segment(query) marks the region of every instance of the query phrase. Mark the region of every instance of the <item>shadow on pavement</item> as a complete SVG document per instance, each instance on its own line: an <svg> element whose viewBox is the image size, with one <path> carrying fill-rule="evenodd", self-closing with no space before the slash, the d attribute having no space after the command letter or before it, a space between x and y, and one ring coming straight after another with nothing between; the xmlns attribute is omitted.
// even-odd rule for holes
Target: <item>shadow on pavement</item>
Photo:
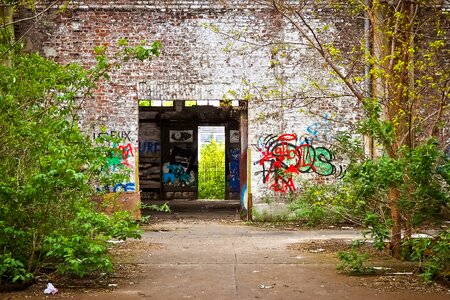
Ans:
<svg viewBox="0 0 450 300"><path fill-rule="evenodd" d="M162 205L167 202L172 212L168 213L160 212L146 208L141 211L143 216L150 216L151 219L162 220L176 220L187 219L210 220L227 220L231 221L240 220L240 215L239 211L240 207L240 200L170 200L168 201L146 201L145 204L150 205Z"/></svg>

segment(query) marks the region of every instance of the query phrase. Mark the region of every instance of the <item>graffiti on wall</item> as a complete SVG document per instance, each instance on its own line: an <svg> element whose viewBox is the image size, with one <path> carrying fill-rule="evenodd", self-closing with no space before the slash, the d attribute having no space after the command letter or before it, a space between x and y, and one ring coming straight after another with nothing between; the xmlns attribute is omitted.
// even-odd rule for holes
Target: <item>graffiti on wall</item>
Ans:
<svg viewBox="0 0 450 300"><path fill-rule="evenodd" d="M163 164L163 183L165 186L186 187L186 186L195 187L197 182L197 177L194 170L194 166L196 159L195 151L193 151L176 146L175 146L170 149L170 162Z"/></svg>
<svg viewBox="0 0 450 300"><path fill-rule="evenodd" d="M194 138L193 140L194 135L193 130L170 130L169 135L169 142L172 143L178 143L193 142Z"/></svg>
<svg viewBox="0 0 450 300"><path fill-rule="evenodd" d="M131 141L130 135L131 133L131 131L121 131L111 130L107 132L93 133L93 138L95 139L103 135L110 135L108 136L119 138L126 141Z"/></svg>
<svg viewBox="0 0 450 300"><path fill-rule="evenodd" d="M139 155L142 156L148 156L156 154L159 154L161 149L159 141L139 141Z"/></svg>
<svg viewBox="0 0 450 300"><path fill-rule="evenodd" d="M338 176L342 175L343 170L341 166L336 167L334 163L335 158L333 153L328 149L324 147L314 147L310 138L299 137L295 134L283 134L278 136L274 135L269 135L259 141L257 148L261 155L261 159L255 163L261 166L262 170L255 172L255 175L262 175L264 183L268 184L270 189L276 192L286 193L295 191L296 187L293 179L295 175L303 173L314 173L321 176L329 176L333 175Z"/></svg>
<svg viewBox="0 0 450 300"><path fill-rule="evenodd" d="M122 166L133 168L133 165L129 162L129 158L134 157L134 150L130 143L126 145L113 144L111 154L112 155L107 158L108 167L114 172L115 171Z"/></svg>
<svg viewBox="0 0 450 300"><path fill-rule="evenodd" d="M322 118L322 119L317 122L315 122L310 125L306 128L307 133L310 136L305 138L310 142L314 141L321 142L322 142L327 139L328 134L327 134L330 130L330 124L329 115L325 113Z"/></svg>
<svg viewBox="0 0 450 300"><path fill-rule="evenodd" d="M121 191L128 192L134 192L135 190L135 184L131 182L123 184L116 184L113 190L113 192L117 192Z"/></svg>
<svg viewBox="0 0 450 300"><path fill-rule="evenodd" d="M228 180L228 186L230 190L234 192L239 191L240 187L240 175L239 171L240 167L239 168L240 149L238 148L231 148L230 151L229 173Z"/></svg>
<svg viewBox="0 0 450 300"><path fill-rule="evenodd" d="M98 192L122 192L135 192L135 183L131 182L128 182L124 183L119 183L115 185L114 186L111 190L111 187L108 185L97 187L96 190Z"/></svg>
<svg viewBox="0 0 450 300"><path fill-rule="evenodd" d="M164 185L179 186L183 187L192 185L195 181L195 176L194 172L189 170L181 164L175 163L165 163L163 167L163 179Z"/></svg>
<svg viewBox="0 0 450 300"><path fill-rule="evenodd" d="M134 151L135 151L131 144L132 143L124 144L120 144L114 143L111 148L110 157L109 155L106 159L108 170L108 172L118 172L122 168L134 168L132 163L131 158L135 157ZM107 185L105 186L97 187L96 191L101 192L105 191L108 192L135 192L135 183L131 182L125 182L123 183L117 183L112 187Z"/></svg>
<svg viewBox="0 0 450 300"><path fill-rule="evenodd" d="M239 143L240 141L240 134L239 130L230 130L230 143Z"/></svg>
<svg viewBox="0 0 450 300"><path fill-rule="evenodd" d="M111 144L109 155L105 158L106 164L104 172L113 173L119 172L125 168L128 170L135 170L135 154L136 148L132 146L131 135L132 137L132 131L128 130L106 130L102 129L92 134L93 139L109 136L120 139L123 142L115 142ZM99 192L136 192L136 184L130 180L131 181L125 180L124 182L116 183L109 185L103 185L96 188Z"/></svg>

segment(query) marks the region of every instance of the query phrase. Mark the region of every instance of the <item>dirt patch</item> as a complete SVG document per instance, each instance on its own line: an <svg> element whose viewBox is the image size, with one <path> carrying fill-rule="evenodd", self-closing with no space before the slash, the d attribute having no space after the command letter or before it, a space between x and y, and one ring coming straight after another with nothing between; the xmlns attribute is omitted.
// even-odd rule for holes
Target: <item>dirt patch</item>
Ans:
<svg viewBox="0 0 450 300"><path fill-rule="evenodd" d="M430 284L425 284L418 274L420 267L420 263L401 261L393 258L385 251L379 251L370 244L364 244L358 249L362 253L369 253L370 259L367 265L375 268L372 274L366 275L349 275L361 286L375 289L379 291L412 291L424 293L446 293L450 292L448 282L440 281L434 282ZM338 261L337 254L341 251L347 251L351 250L351 242L343 240L317 240L289 245L289 249L312 255L319 260L321 255L334 256L337 265Z"/></svg>
<svg viewBox="0 0 450 300"><path fill-rule="evenodd" d="M312 253L337 253L341 251L349 251L352 247L352 242L347 240L333 239L327 240L314 240L302 243L292 244L289 248L293 250L306 251ZM359 247L360 252L367 252L372 257L387 259L392 259L385 251L379 251L374 248L371 244L367 243Z"/></svg>
<svg viewBox="0 0 450 300"><path fill-rule="evenodd" d="M253 221L248 223L249 225L261 228L275 229L296 231L301 230L351 230L361 228L352 223L342 223L334 225L324 224L317 224L311 225L305 222L293 221L274 221L270 222L260 221Z"/></svg>
<svg viewBox="0 0 450 300"><path fill-rule="evenodd" d="M381 291L410 291L431 294L440 293L444 294L450 291L443 285L437 282L429 284L424 284L423 280L416 274L413 273L412 275L385 275L363 276L359 276L360 285L364 287L369 287Z"/></svg>
<svg viewBox="0 0 450 300"><path fill-rule="evenodd" d="M127 257L132 257L136 251L151 251L165 248L160 244L137 240L129 240L125 242L112 245L110 251L114 264L114 272L110 275L103 274L82 278L73 278L65 276L61 276L54 273L44 274L36 277L36 283L24 290L8 293L0 294L0 299L24 299L49 298L42 293L48 283L50 282L60 291L51 298L76 298L80 295L88 295L94 293L103 292L110 293L120 286L131 285L135 284L135 279L145 271L139 264L129 263L121 263L127 260Z"/></svg>
<svg viewBox="0 0 450 300"><path fill-rule="evenodd" d="M136 250L143 251L147 251L164 249L164 246L162 244L154 243L146 241L138 240L129 240L122 243L118 243L111 248L110 252L114 258L120 259L121 256L126 255L132 255ZM168 229L165 231L169 231ZM157 230L160 231L162 230Z"/></svg>

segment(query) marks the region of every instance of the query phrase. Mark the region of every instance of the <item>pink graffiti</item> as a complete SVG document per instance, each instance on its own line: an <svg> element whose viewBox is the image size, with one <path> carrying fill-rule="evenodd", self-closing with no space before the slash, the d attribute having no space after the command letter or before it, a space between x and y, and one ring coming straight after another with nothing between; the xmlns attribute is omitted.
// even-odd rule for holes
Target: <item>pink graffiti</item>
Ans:
<svg viewBox="0 0 450 300"><path fill-rule="evenodd" d="M122 159L121 164L124 165L131 167L133 166L128 162L128 158L133 157L134 157L133 148L130 143L126 145L120 145L119 144L118 149L121 153L121 157Z"/></svg>

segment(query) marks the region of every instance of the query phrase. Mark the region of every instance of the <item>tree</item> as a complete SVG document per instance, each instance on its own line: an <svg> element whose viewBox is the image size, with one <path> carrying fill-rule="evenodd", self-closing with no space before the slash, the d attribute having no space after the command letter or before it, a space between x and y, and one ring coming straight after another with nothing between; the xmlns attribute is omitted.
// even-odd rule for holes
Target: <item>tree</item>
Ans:
<svg viewBox="0 0 450 300"><path fill-rule="evenodd" d="M23 38L28 34L29 30L27 30L25 34L19 37L15 37L14 32L14 25L28 21L33 20L35 24L32 25L30 29L37 23L41 21L46 12L53 8L58 7L62 11L66 9L70 0L55 0L50 3L39 12L36 11L36 0L0 0L0 33L2 40L0 44L2 46L0 54L0 60L9 54L14 47L21 43ZM23 8L30 9L33 11L33 15L23 18L14 20L14 14Z"/></svg>
<svg viewBox="0 0 450 300"><path fill-rule="evenodd" d="M280 39L264 43L271 46L272 67L283 66L283 62L295 66L303 57L293 54L305 45L316 53L327 67L335 85L343 86L343 92L339 94L316 82L309 83L316 88L317 99L339 99L344 96L353 100L361 108L362 116L355 130L368 138L371 142L370 156L354 157L348 169L347 180L361 185L381 198L375 199L373 193L363 199L374 201L389 210L391 226L391 248L394 256L399 258L402 241L402 228L406 239L411 236L411 228L415 221L431 207L434 214L427 216L430 221L438 214L449 212L448 179L450 168L443 152L450 146L448 129L450 120L449 101L450 84L449 63L449 2L444 0L422 1L398 0L391 1L381 0L364 1L318 0L288 1L284 0L257 0L258 3L273 11L273 19L279 20L280 27L299 39L291 42ZM298 106L309 108L308 100L311 96L295 87L289 87L280 75L277 79L280 89L276 91L253 86L255 98L264 98L276 94L282 101L301 102ZM224 33L228 37L245 42L241 34ZM340 137L349 143L349 135Z"/></svg>
<svg viewBox="0 0 450 300"><path fill-rule="evenodd" d="M449 21L448 14L444 8L446 1L410 1L406 0L388 1L376 1L351 1L346 3L341 1L306 1L294 6L285 1L271 1L275 9L296 28L299 33L322 58L362 106L365 115L359 127L359 131L380 143L395 169L395 164L406 158L430 136L434 136L440 143L441 151L449 145L448 135L440 134L445 127L449 125L449 67L447 58L449 53L448 40L449 34L445 31ZM372 27L368 42L361 40L354 40L353 53L344 53L334 43L321 39L319 34L309 25L304 11L309 4L328 5L331 11L347 11L367 18ZM405 207L403 200L411 200L416 186L405 187L404 183L412 178L405 172L398 172L397 177L391 176L384 179L388 190L389 206L392 221L391 244L394 256L400 257L402 223L405 227L407 236L411 234L411 215ZM355 68L356 72L343 66L347 65L354 66L362 55L364 65L369 66L369 71L361 77L361 69ZM368 81L369 85L360 85L361 79Z"/></svg>

